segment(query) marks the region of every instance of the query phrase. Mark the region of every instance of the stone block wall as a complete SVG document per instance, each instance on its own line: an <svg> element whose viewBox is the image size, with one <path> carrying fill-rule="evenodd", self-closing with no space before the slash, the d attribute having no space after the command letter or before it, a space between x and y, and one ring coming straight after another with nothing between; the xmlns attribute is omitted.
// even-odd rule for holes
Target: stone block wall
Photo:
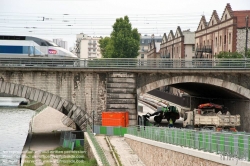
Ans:
<svg viewBox="0 0 250 166"><path fill-rule="evenodd" d="M129 125L136 125L137 123L137 105L136 84L136 74L132 73L120 72L112 72L114 73L109 73L107 79L107 106L106 110L109 111L119 112L128 111L129 113Z"/></svg>
<svg viewBox="0 0 250 166"><path fill-rule="evenodd" d="M245 28L243 29L237 29L237 34L236 51L239 52L245 53L246 36L246 30ZM250 49L250 30L248 30L248 49Z"/></svg>
<svg viewBox="0 0 250 166"><path fill-rule="evenodd" d="M223 166L228 164L223 164L212 161L189 155L175 151L161 147L156 146L148 144L147 143L136 140L126 137L125 136L125 140L129 145L135 153L136 153L146 166L174 166Z"/></svg>
<svg viewBox="0 0 250 166"><path fill-rule="evenodd" d="M35 70L35 71L30 70L28 71L21 71L17 68L11 71L5 70L0 71L0 91L9 94L22 97L36 101L40 102L48 106L50 106L62 112L80 125L81 128L84 128L85 122L85 118L88 118L87 112L90 116L93 111L97 112L101 112L105 110L106 106L106 73L81 72L63 71L52 71L48 69L44 71ZM73 124L66 119L66 124Z"/></svg>

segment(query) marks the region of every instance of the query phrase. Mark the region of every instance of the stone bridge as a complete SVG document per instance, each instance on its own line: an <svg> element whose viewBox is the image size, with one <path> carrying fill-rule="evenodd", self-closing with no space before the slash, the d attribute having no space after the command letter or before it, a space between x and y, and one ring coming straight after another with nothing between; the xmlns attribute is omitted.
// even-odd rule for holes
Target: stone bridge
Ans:
<svg viewBox="0 0 250 166"><path fill-rule="evenodd" d="M204 70L196 69L143 69L121 69L77 68L39 68L29 67L7 68L2 67L0 70L0 92L8 94L23 97L32 100L37 101L52 107L63 113L73 120L83 131L85 129L87 122L92 122L91 116L94 112L98 114L97 119L95 119L95 124L101 124L101 113L104 111L129 111L130 125L137 125L137 99L139 95L160 87L168 85L182 90L190 94L192 98L190 105L190 109L197 107L201 100L208 99L213 102L224 105L229 108L231 113L241 115L241 130L250 131L250 106L249 102L250 96L250 71L243 69L208 69Z"/></svg>

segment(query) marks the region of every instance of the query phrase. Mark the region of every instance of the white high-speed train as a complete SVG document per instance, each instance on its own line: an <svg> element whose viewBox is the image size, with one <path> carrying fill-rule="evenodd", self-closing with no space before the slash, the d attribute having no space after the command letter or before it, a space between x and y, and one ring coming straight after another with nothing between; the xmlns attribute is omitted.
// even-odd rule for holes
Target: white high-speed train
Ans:
<svg viewBox="0 0 250 166"><path fill-rule="evenodd" d="M65 49L61 47L60 47L51 41L35 37L25 36L14 36L0 35L0 57L11 58L17 58L34 57L38 57L59 58L78 58L77 56Z"/></svg>

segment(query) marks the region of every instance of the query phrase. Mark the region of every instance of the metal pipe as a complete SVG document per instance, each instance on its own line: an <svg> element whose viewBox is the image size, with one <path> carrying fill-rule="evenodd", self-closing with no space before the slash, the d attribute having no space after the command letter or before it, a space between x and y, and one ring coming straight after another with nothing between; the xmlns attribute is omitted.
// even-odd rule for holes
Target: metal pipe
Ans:
<svg viewBox="0 0 250 166"><path fill-rule="evenodd" d="M246 19L246 41L245 45L246 43L245 50L245 59L247 57L247 53L248 47L247 49L248 39L248 20L249 18L247 14Z"/></svg>

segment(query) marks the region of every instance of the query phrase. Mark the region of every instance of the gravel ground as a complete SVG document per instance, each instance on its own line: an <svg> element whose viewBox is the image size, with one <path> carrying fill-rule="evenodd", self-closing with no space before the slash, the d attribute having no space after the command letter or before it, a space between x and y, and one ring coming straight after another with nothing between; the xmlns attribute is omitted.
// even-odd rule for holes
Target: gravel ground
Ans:
<svg viewBox="0 0 250 166"><path fill-rule="evenodd" d="M110 136L109 138L111 143L114 148L116 152L119 156L121 162L123 166L145 166L145 165L138 156L134 152L130 147L125 141L124 137L114 136Z"/></svg>

